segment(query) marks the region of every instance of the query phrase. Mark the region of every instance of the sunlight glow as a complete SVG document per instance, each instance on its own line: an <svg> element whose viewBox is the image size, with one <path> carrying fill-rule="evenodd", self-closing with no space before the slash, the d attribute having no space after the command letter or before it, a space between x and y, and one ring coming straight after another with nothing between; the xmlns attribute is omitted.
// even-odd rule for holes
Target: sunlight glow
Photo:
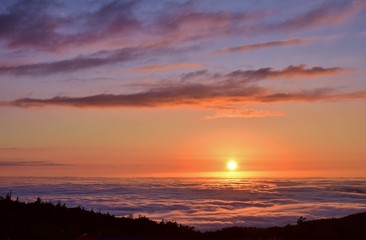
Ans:
<svg viewBox="0 0 366 240"><path fill-rule="evenodd" d="M227 167L230 171L233 171L237 169L237 162L234 160L230 160L229 162L228 160Z"/></svg>

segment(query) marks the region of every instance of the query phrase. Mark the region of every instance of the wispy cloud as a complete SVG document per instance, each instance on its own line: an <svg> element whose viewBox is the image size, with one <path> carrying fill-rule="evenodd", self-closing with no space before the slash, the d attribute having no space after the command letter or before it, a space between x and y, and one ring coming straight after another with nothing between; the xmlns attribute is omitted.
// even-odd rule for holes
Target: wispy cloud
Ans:
<svg viewBox="0 0 366 240"><path fill-rule="evenodd" d="M69 164L55 162L51 161L37 160L21 160L17 159L5 160L1 160L0 158L0 166L7 167L12 167L31 166L36 166L34 167L41 166L64 166Z"/></svg>
<svg viewBox="0 0 366 240"><path fill-rule="evenodd" d="M150 27L157 33L165 37L160 40L171 43L174 42L183 42L200 40L210 38L214 36L243 35L260 35L264 33L279 31L293 32L308 29L334 25L340 22L345 21L354 15L366 5L361 1L343 0L345 1L332 0L318 5L312 9L308 9L295 15L290 15L282 21L278 21L278 14L285 16L289 15L287 10L280 11L275 14L273 12L264 10L248 11L240 11L236 12L228 11L213 12L201 11L195 8L193 4L184 3L175 8L167 9L160 13L154 26Z"/></svg>
<svg viewBox="0 0 366 240"><path fill-rule="evenodd" d="M217 53L227 53L242 52L260 49L265 48L273 47L286 46L300 44L307 43L311 40L307 39L296 38L294 39L285 40L279 41L273 41L258 43L252 44L248 44L235 47L227 48L217 51Z"/></svg>
<svg viewBox="0 0 366 240"><path fill-rule="evenodd" d="M209 120L213 119L226 118L251 118L255 117L259 118L264 117L268 117L283 116L286 114L282 111L261 110L257 109L239 106L224 106L222 107L217 107L213 108L214 112L213 114L207 115L203 118Z"/></svg>
<svg viewBox="0 0 366 240"><path fill-rule="evenodd" d="M146 1L123 1L93 2L93 6L87 11L82 8L75 8L79 3L68 1L57 3L50 1L33 1L19 0L4 3L0 12L0 41L3 45L5 50L14 49L25 49L29 51L54 51L76 49L82 46L86 49L81 55L79 51L64 58L52 56L46 61L21 63L15 64L10 62L0 64L0 75L35 76L69 73L114 65L118 63L130 63L140 59L148 60L154 59L180 51L180 55L186 54L187 45L198 44L199 41L209 39L213 37L242 36L249 34L261 34L265 32L282 31L297 31L308 28L329 25L346 20L366 4L362 1L329 1L312 9L301 12L294 16L290 14L288 18L279 22L274 17L272 12L266 10L210 11L201 9L191 1L179 3L161 3L159 10L151 13L148 17L140 15ZM223 53L246 51L263 48L293 45L306 43L310 39L300 38L277 41L263 42L222 49ZM135 69L140 72L155 71L163 71L181 68L197 68L201 67L199 63L188 63L184 64L156 64ZM326 71L314 71L322 69L312 69L313 74L322 74ZM71 6L78 10L70 11ZM95 49L93 44L100 44Z"/></svg>
<svg viewBox="0 0 366 240"><path fill-rule="evenodd" d="M215 36L223 36L229 34L238 34L237 30L245 25L261 19L271 14L267 10L247 11L238 11L234 12L230 11L210 11L197 9L192 2L188 2L180 4L175 4L175 6L169 5L168 9L164 8L156 18L151 28L154 35L164 36L161 41L172 44L175 43L190 42L209 38Z"/></svg>
<svg viewBox="0 0 366 240"><path fill-rule="evenodd" d="M70 11L69 1L62 2L48 1L41 0L37 1L17 0L19 1L11 1L3 6L4 11L0 13L0 39L4 41L9 48L32 48L40 50L53 51L67 47L84 45L104 40L122 34L126 34L141 29L141 23L135 16L133 11L139 1L114 1L100 4L94 12L86 12ZM79 10L84 9L79 6ZM62 9L62 14L60 14L60 9Z"/></svg>
<svg viewBox="0 0 366 240"><path fill-rule="evenodd" d="M334 25L340 22L344 21L353 16L359 11L366 6L365 2L363 1L339 0L341 1L334 0L332 1L328 1L306 12L301 13L288 19L281 22L275 23L267 24L264 28L270 31L277 30L293 31L297 31L308 28L313 28Z"/></svg>
<svg viewBox="0 0 366 240"><path fill-rule="evenodd" d="M267 10L237 11L209 11L200 9L193 1L178 3L160 3L159 10L147 16L141 15L141 10L147 2L130 0L124 1L93 2L88 11L81 7L80 3L71 1L58 2L52 1L35 1L19 0L4 3L0 12L0 40L9 48L24 48L48 51L56 51L62 49L112 41L113 42L135 42L134 47L141 44L141 34L146 39L155 39L155 43L178 43L206 39L213 36L224 36L228 34L260 34L266 31L276 31L280 30L297 31L307 28L331 25L347 19L365 5L364 1L338 0L329 1L314 8L290 17L280 22L276 22L273 13ZM286 15L286 11L278 13Z"/></svg>
<svg viewBox="0 0 366 240"><path fill-rule="evenodd" d="M32 107L59 106L84 107L95 107L99 108L114 107L160 107L183 106L190 106L205 107L214 104L237 104L273 102L317 101L339 101L357 99L366 99L366 91L339 93L333 89L327 88L288 92L277 92L261 87L250 86L234 89L220 85L212 86L198 85L190 85L182 87L159 89L153 89L147 92L132 94L119 94L121 95L105 94L82 97L56 97L47 99L25 98L16 100L12 102L3 103L2 106Z"/></svg>
<svg viewBox="0 0 366 240"><path fill-rule="evenodd" d="M255 70L235 71L225 74L212 74L212 80L204 83L192 81L179 81L161 86L157 83L144 91L131 94L104 94L81 97L56 97L47 99L27 98L19 99L12 102L2 103L8 106L28 107L35 106L61 106L84 107L153 107L176 106L184 105L189 106L206 107L210 105L237 104L292 101L327 101L357 99L366 98L366 91L352 92L341 93L331 88L306 89L301 91L283 92L264 87L253 85L255 82L270 78L289 77L312 77L322 75L334 74L342 70L342 68L327 68L319 67L307 68L303 65L286 67L282 70L274 70L270 68L266 68ZM205 71L200 74L208 74Z"/></svg>
<svg viewBox="0 0 366 240"><path fill-rule="evenodd" d="M0 147L0 151L15 151L20 149L22 148L12 147Z"/></svg>
<svg viewBox="0 0 366 240"><path fill-rule="evenodd" d="M141 67L135 68L136 71L143 72L149 72L164 71L178 69L197 68L199 68L203 66L201 63L177 63L179 64L174 64L156 65L152 65Z"/></svg>
<svg viewBox="0 0 366 240"><path fill-rule="evenodd" d="M266 95L260 96L258 99L259 102L281 102L286 101L290 102L303 101L311 102L312 101L340 101L349 100L366 99L366 90L357 91L351 92L337 92L336 89L328 88L317 88L315 89L298 91L298 92L275 93L271 93Z"/></svg>
<svg viewBox="0 0 366 240"><path fill-rule="evenodd" d="M31 148L15 147L0 147L0 151L5 151L3 152L7 151L11 152L12 151L44 151L50 149L48 148Z"/></svg>
<svg viewBox="0 0 366 240"><path fill-rule="evenodd" d="M94 68L116 63L127 62L133 61L142 56L145 56L150 54L153 55L159 52L174 51L167 49L158 49L153 46L149 47L143 48L127 48L115 50L107 51L101 51L96 53L85 55L80 56L73 58L65 60L38 63L21 65L13 66L4 66L0 67L0 75L47 75L61 73L65 73Z"/></svg>
<svg viewBox="0 0 366 240"><path fill-rule="evenodd" d="M281 70L275 70L271 68L261 68L257 70L244 70L246 71L240 70L234 71L226 75L233 79L257 80L269 78L290 77L309 77L329 75L338 73L346 70L346 68L336 67L328 68L320 67L316 67L308 68L304 64L296 66L291 65Z"/></svg>
<svg viewBox="0 0 366 240"><path fill-rule="evenodd" d="M59 18L55 16L51 16L47 11L54 4L49 1L22 1L13 1L5 7L5 11L2 11L0 17L0 37L2 41L4 41L9 48L27 47L32 46L48 48L51 43L56 44L58 43L61 36L55 30L67 24L68 20L64 18Z"/></svg>
<svg viewBox="0 0 366 240"><path fill-rule="evenodd" d="M200 70L192 72L182 74L181 77L182 80L186 80L193 79L198 77L202 77L207 76L208 72L208 70Z"/></svg>
<svg viewBox="0 0 366 240"><path fill-rule="evenodd" d="M362 31L358 33L359 36L366 37L366 31Z"/></svg>

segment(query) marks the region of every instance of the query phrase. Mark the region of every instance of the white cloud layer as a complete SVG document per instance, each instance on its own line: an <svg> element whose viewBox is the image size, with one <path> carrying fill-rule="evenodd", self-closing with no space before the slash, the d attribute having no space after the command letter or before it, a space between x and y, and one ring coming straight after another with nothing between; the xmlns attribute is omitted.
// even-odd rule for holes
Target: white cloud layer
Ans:
<svg viewBox="0 0 366 240"><path fill-rule="evenodd" d="M183 224L192 225L202 230L222 228L228 226L249 226L264 227L277 225L296 224L297 219L301 216L311 219L331 217L339 217L358 212L366 211L366 179L355 179L351 180L339 179L276 179L220 179L216 178L174 179L137 179L56 178L50 178L45 181L41 178L0 178L0 195L5 195L11 188L14 196L19 196L21 201L34 201L39 195L44 201L62 202L69 206L76 206L80 205L88 209L93 209L111 213L118 216L126 216L132 214L136 217L141 214L157 221L163 219L176 221Z"/></svg>

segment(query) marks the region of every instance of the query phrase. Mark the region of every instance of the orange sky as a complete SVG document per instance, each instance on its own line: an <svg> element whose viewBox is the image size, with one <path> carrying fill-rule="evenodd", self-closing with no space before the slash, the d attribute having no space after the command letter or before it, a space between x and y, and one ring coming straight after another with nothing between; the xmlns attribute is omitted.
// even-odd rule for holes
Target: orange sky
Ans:
<svg viewBox="0 0 366 240"><path fill-rule="evenodd" d="M253 1L243 2L229 1L225 5L202 0L198 2L162 2L155 6L147 1L135 2L95 3L90 9L77 7L78 3L67 1L58 6L51 3L40 6L30 2L28 15L24 15L23 0L19 4L1 3L0 13L12 28L0 36L0 176L90 176L137 177L142 176L307 177L353 177L366 176L366 90L365 3L361 1L342 1L311 3L302 0L296 5L286 0L278 4ZM232 158L238 162L239 168L235 173L226 171L226 162ZM40 31L22 31L23 27L34 29L34 23ZM40 14L49 20L40 19Z"/></svg>
<svg viewBox="0 0 366 240"><path fill-rule="evenodd" d="M127 110L105 109L101 115L99 109L87 109L82 111L75 109L63 107L52 109L16 109L16 121L6 116L0 120L2 125L10 124L18 127L2 130L2 143L17 147L0 149L2 159L14 159L14 164L2 165L0 175L83 176L220 176L226 171L226 161L233 157L237 161L244 176L298 176L297 170L303 172L305 176L361 176L366 168L364 160L366 156L363 146L365 138L365 113L354 111L348 107L361 108L364 102L349 104L334 103L320 104L285 104L280 108L288 110L285 116L273 118L237 118L206 120L201 110L181 109L161 109ZM326 109L327 113L317 116Z"/></svg>

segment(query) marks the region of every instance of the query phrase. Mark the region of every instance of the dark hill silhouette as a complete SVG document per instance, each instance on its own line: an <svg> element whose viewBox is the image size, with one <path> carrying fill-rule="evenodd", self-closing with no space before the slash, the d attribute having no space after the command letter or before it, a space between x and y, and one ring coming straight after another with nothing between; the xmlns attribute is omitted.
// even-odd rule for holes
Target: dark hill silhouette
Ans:
<svg viewBox="0 0 366 240"><path fill-rule="evenodd" d="M69 208L59 203L55 204L43 202L38 198L34 203L25 203L11 200L11 195L4 198L0 198L0 240L4 239L17 240L31 239L44 240L48 239L57 240L66 239L70 240L83 239L118 240L143 240L160 239L164 240L177 239L217 240L226 239L241 240L249 239L295 239L299 240L306 239L325 239L329 240L333 239L337 240L344 239L362 240L366 239L366 213L356 214L337 219L326 219L310 221L306 221L300 218L297 225L288 225L284 227L259 228L237 227L225 228L217 231L205 232L203 233L194 229L194 227L181 225L175 222L157 222L144 217L132 218L134 217L123 217L121 218L108 214L86 210L81 207Z"/></svg>

